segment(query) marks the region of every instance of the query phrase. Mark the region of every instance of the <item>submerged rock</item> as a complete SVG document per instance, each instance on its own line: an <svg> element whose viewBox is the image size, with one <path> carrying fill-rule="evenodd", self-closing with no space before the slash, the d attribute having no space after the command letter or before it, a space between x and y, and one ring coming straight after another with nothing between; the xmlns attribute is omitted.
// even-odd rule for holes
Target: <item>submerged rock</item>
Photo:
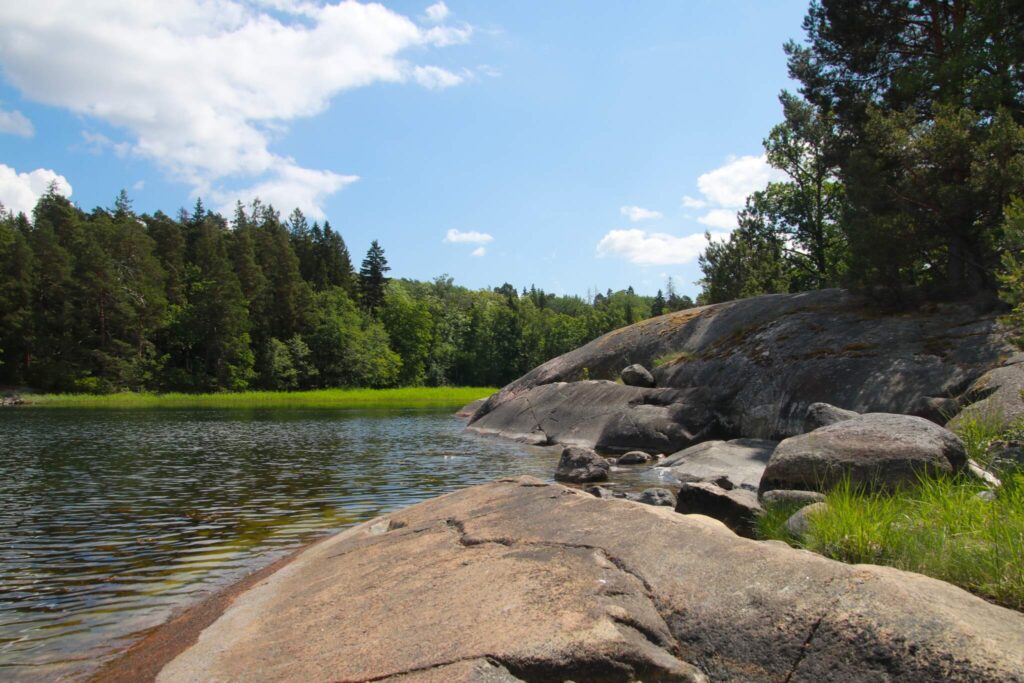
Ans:
<svg viewBox="0 0 1024 683"><path fill-rule="evenodd" d="M643 451L630 451L617 458L617 464L626 465L645 464L653 461L657 459L655 456Z"/></svg>
<svg viewBox="0 0 1024 683"><path fill-rule="evenodd" d="M569 446L563 449L553 477L558 481L581 483L600 481L606 481L609 477L610 466L607 460L598 455L593 449Z"/></svg>
<svg viewBox="0 0 1024 683"><path fill-rule="evenodd" d="M189 644L160 665L160 683L206 680L283 682L346 681L721 681L815 683L822 681L983 681L995 683L1024 680L1024 615L993 605L943 582L890 568L846 565L806 552L740 538L712 519L676 514L664 508L598 500L580 491L521 477L466 489L390 514L389 532L370 536L367 523L311 546L285 567L241 593Z"/></svg>
<svg viewBox="0 0 1024 683"><path fill-rule="evenodd" d="M828 490L846 479L854 486L877 490L891 490L900 486L917 483L919 475L925 474L958 472L965 467L967 458L962 440L951 432L925 419L913 416L872 413L836 423L805 434L782 441L775 450L764 472L760 485L761 492L777 489Z"/></svg>

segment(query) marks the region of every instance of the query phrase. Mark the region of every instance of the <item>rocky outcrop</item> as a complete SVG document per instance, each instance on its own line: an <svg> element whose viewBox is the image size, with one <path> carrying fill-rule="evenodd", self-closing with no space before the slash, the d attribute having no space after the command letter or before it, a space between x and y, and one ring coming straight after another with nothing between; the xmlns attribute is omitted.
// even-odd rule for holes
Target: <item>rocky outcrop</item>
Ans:
<svg viewBox="0 0 1024 683"><path fill-rule="evenodd" d="M654 378L646 368L639 364L633 364L625 368L621 371L620 376L624 384L631 386L644 387L648 388L656 386Z"/></svg>
<svg viewBox="0 0 1024 683"><path fill-rule="evenodd" d="M554 480L575 483L585 483L599 481L606 481L609 477L610 466L608 461L589 448L569 446L563 449L558 464L554 473Z"/></svg>
<svg viewBox="0 0 1024 683"><path fill-rule="evenodd" d="M669 468L673 476L680 482L713 482L725 489L743 488L756 492L764 470L777 443L773 441L754 439L736 439L729 441L707 441L670 455L658 465Z"/></svg>
<svg viewBox="0 0 1024 683"><path fill-rule="evenodd" d="M1024 384L1024 368L1001 365L1015 362L1014 350L998 326L996 312L981 312L967 304L940 304L910 312L887 313L840 289L796 294L770 295L676 312L617 330L534 369L489 398L470 424L470 429L548 443L575 443L602 448L602 438L617 450L639 448L668 453L708 438L784 438L803 433L808 407L821 402L857 412L920 413L937 422L946 422L948 406L984 399L996 387L1007 415L1024 407L1013 382ZM635 363L650 367L659 390L632 387L598 388L580 378L616 379L621 368ZM674 418L686 435L661 429ZM642 443L627 443L630 430L643 436Z"/></svg>
<svg viewBox="0 0 1024 683"><path fill-rule="evenodd" d="M648 389L623 385L605 380L547 384L508 400L500 409L474 418L469 428L479 433L501 436L537 445L560 444L592 447L604 453L623 453L634 450L668 453L709 437L713 433L709 426L715 421L703 397L703 390Z"/></svg>
<svg viewBox="0 0 1024 683"><path fill-rule="evenodd" d="M624 501L603 501L576 490L523 477L466 489L369 522L312 546L291 563L240 594L191 646L162 666L157 680L166 683L206 680L315 681L728 681L801 683L871 681L1018 681L1024 678L1024 615L993 605L945 583L892 568L844 565L801 550L741 539L714 520Z"/></svg>
<svg viewBox="0 0 1024 683"><path fill-rule="evenodd" d="M916 484L921 474L960 472L966 465L967 459L962 441L951 432L925 419L913 416L872 413L845 420L781 442L773 453L763 474L760 486L762 492L774 489L798 489L826 491L846 479L854 486L878 490L891 490L904 485Z"/></svg>
<svg viewBox="0 0 1024 683"><path fill-rule="evenodd" d="M1024 417L1024 353L1014 353L1001 365L986 372L971 384L964 396L965 401L969 404L958 414L953 416L948 425L952 429L956 429L965 419L1007 427Z"/></svg>

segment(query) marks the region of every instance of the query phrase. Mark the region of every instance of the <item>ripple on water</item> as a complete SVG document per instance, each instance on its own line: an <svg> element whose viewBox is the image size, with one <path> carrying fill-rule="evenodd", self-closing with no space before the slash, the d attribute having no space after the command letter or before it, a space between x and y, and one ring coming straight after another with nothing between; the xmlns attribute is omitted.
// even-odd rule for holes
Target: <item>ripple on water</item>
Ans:
<svg viewBox="0 0 1024 683"><path fill-rule="evenodd" d="M322 534L439 494L509 474L549 475L556 453L465 433L462 422L447 415L417 412L361 414L332 411L76 411L8 410L0 412L0 678L6 681L49 680L82 675L96 665L96 658L132 641L132 635L163 622L172 612Z"/></svg>

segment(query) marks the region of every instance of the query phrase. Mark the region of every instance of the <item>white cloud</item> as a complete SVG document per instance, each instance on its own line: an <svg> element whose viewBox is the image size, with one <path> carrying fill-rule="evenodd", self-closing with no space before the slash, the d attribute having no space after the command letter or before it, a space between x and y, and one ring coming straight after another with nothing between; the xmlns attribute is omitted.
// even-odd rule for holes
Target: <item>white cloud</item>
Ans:
<svg viewBox="0 0 1024 683"><path fill-rule="evenodd" d="M136 191L140 191L144 189L145 185L145 180L141 179L132 184L132 189Z"/></svg>
<svg viewBox="0 0 1024 683"><path fill-rule="evenodd" d="M331 171L306 169L295 165L285 165L274 171L274 177L244 189L227 191L213 190L208 193L210 200L218 206L217 210L223 215L232 215L237 201L241 201L245 205L251 204L252 200L258 198L265 204L273 205L278 211L289 212L294 207L300 207L309 217L322 220L326 216L321 208L326 198L348 185L359 180L358 176L337 174Z"/></svg>
<svg viewBox="0 0 1024 683"><path fill-rule="evenodd" d="M6 133L16 135L23 137L30 138L34 135L34 128L32 122L19 111L15 110L9 111L0 109L0 133Z"/></svg>
<svg viewBox="0 0 1024 683"><path fill-rule="evenodd" d="M464 232L456 229L449 229L443 241L451 243L461 243L484 244L491 243L494 239L493 235L476 231L468 231Z"/></svg>
<svg viewBox="0 0 1024 683"><path fill-rule="evenodd" d="M694 198L686 194L682 199L682 205L684 208L695 209L701 209L707 206L707 201L695 198Z"/></svg>
<svg viewBox="0 0 1024 683"><path fill-rule="evenodd" d="M632 222L638 222L646 220L658 219L662 217L661 213L657 211L644 208L637 206L621 206L620 213L628 218Z"/></svg>
<svg viewBox="0 0 1024 683"><path fill-rule="evenodd" d="M381 5L348 1L323 4L293 0L137 0L129 3L118 0L38 0L0 3L0 62L5 78L27 98L100 120L126 133L129 152L153 160L173 178L191 185L195 192L208 197L243 194L255 188L298 190L279 207L285 211L295 204L315 216L322 200L348 183L355 176L302 168L299 162L271 151L271 141L286 131L288 122L321 114L339 93L380 82L417 83L428 88L451 87L467 77L435 67L414 65L404 55L418 48L436 48L468 41L473 31L468 25L419 27L413 20ZM232 192L223 184L251 186Z"/></svg>
<svg viewBox="0 0 1024 683"><path fill-rule="evenodd" d="M598 257L619 256L637 265L671 265L688 263L694 260L704 251L707 243L703 232L680 237L664 233L649 232L637 229L611 230L601 239L597 246Z"/></svg>
<svg viewBox="0 0 1024 683"><path fill-rule="evenodd" d="M72 187L66 178L49 169L38 169L25 173L18 173L10 167L0 163L0 202L9 210L16 214L22 212L30 216L34 207L40 196L46 192L52 182L56 183L56 191L68 198L72 195Z"/></svg>
<svg viewBox="0 0 1024 683"><path fill-rule="evenodd" d="M742 208L748 195L757 190L763 189L770 181L781 180L785 177L783 173L771 167L768 163L765 155L756 156L748 155L740 157L732 157L722 166L699 176L697 183L699 189L709 203L725 208ZM694 206L688 208L703 208Z"/></svg>
<svg viewBox="0 0 1024 683"><path fill-rule="evenodd" d="M449 10L445 2L441 1L427 7L425 13L426 19L432 23L440 23L450 14Z"/></svg>
<svg viewBox="0 0 1024 683"><path fill-rule="evenodd" d="M737 227L736 213L736 209L713 209L697 219L699 223L712 227L728 230L731 230Z"/></svg>
<svg viewBox="0 0 1024 683"><path fill-rule="evenodd" d="M464 77L436 66L417 66L413 68L412 74L417 83L426 88L432 90L442 89L458 85L464 81Z"/></svg>
<svg viewBox="0 0 1024 683"><path fill-rule="evenodd" d="M470 254L475 257L483 257L486 253L486 248L482 246L475 249Z"/></svg>

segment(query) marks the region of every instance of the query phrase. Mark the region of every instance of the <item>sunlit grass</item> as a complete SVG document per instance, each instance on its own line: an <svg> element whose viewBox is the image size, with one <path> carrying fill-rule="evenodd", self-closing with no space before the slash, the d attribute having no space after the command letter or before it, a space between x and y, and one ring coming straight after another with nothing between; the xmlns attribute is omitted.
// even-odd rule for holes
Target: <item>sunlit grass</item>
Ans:
<svg viewBox="0 0 1024 683"><path fill-rule="evenodd" d="M986 487L980 482L956 477L922 478L918 485L889 494L865 492L845 482L827 494L828 509L810 518L810 530L804 539L794 539L785 532L784 523L790 510L769 510L761 519L759 529L762 538L777 538L844 562L881 564L920 573L952 583L1001 604L1017 609L1024 609L1024 475L1006 473L994 500L984 500L976 495Z"/></svg>
<svg viewBox="0 0 1024 683"><path fill-rule="evenodd" d="M28 395L23 396L26 406L44 408L116 408L120 409L169 408L251 409L256 408L284 409L429 408L456 408L494 393L497 389L482 387L412 387L393 389L330 389L289 392L259 391L201 394L169 393L164 394L127 392L105 395L75 394L50 394Z"/></svg>

